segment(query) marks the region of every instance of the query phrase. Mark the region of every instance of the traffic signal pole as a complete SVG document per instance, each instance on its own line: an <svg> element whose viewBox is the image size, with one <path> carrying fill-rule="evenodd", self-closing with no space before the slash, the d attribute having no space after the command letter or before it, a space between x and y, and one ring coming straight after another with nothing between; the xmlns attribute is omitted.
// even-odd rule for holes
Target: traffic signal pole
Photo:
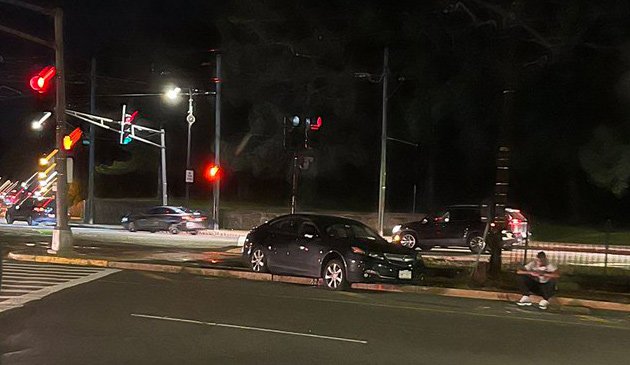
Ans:
<svg viewBox="0 0 630 365"><path fill-rule="evenodd" d="M66 154L62 148L65 131L64 119L65 115L65 78L63 28L63 11L59 8L49 9L18 0L0 0L3 3L27 9L54 18L54 42L50 42L29 34L4 26L0 26L0 30L35 43L45 46L54 50L57 73L56 78L56 106L55 110L56 120L56 147L60 152L56 155L57 171L57 188L55 193L57 210L56 215L56 225L53 233L51 249L55 253L65 254L72 252L72 236L68 220L67 194L68 190L66 178Z"/></svg>
<svg viewBox="0 0 630 365"><path fill-rule="evenodd" d="M95 159L95 126L90 123L89 132L89 153L88 174L89 172L88 181L88 194L85 209L85 223L92 224L94 223L94 181ZM90 113L95 115L96 103L96 98L95 94L96 88L96 61L93 57L91 61L90 84Z"/></svg>
<svg viewBox="0 0 630 365"><path fill-rule="evenodd" d="M65 134L65 123L64 123L66 104L65 91L65 78L63 32L63 11L58 7L54 12L55 52L55 61L57 70L56 91L56 105L55 109L56 119L56 147L59 151L56 156L57 170L57 190L55 194L56 200L56 225L53 231L52 243L51 248L53 252L63 254L71 252L73 248L72 241L72 235L69 224L67 197L68 189L67 183L66 158L66 152L62 147Z"/></svg>
<svg viewBox="0 0 630 365"><path fill-rule="evenodd" d="M221 166L220 159L220 147L221 125L221 88L222 84L221 65L221 54L217 52L216 59L216 95L215 104L216 102L215 111L215 144L214 148L215 152L214 160L215 166ZM220 176L214 181L213 196L213 211L214 229L219 229L219 213L220 191Z"/></svg>

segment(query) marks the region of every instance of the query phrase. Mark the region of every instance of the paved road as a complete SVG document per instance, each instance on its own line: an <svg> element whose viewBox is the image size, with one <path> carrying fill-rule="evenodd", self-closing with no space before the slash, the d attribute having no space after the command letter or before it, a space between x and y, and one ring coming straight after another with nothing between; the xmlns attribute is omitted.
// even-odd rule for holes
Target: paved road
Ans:
<svg viewBox="0 0 630 365"><path fill-rule="evenodd" d="M68 266L64 265L52 265L4 261L2 273L2 285L0 289L0 312L19 307L31 301L40 299L55 292L80 284L95 280L118 271L110 269L83 267Z"/></svg>
<svg viewBox="0 0 630 365"><path fill-rule="evenodd" d="M275 283L124 271L56 293L18 309L0 313L0 364L335 364L514 364L531 361L537 364L626 364L629 357L630 318L627 314L607 313L574 314L546 312L533 308L522 310L513 304L431 296L353 291L338 293L317 288Z"/></svg>
<svg viewBox="0 0 630 365"><path fill-rule="evenodd" d="M146 232L135 232L131 233L116 226L99 226L95 227L72 227L73 235L77 241L96 243L105 245L108 244L118 245L122 244L155 247L172 247L174 246L188 248L218 248L228 246L235 246L239 245L239 235L193 235L186 233L182 233L174 235L163 232L154 233ZM49 226L36 226L32 227L17 221L15 224L9 225L5 223L0 224L0 236L5 236L20 237L28 240L39 239L50 239L53 229Z"/></svg>

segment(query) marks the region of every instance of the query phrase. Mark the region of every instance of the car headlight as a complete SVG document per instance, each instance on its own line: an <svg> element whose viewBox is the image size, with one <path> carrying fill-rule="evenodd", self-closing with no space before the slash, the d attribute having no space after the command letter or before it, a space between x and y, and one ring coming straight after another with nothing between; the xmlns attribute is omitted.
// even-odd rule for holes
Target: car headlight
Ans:
<svg viewBox="0 0 630 365"><path fill-rule="evenodd" d="M394 234L398 233L401 229L401 225L395 225L392 229L392 234Z"/></svg>

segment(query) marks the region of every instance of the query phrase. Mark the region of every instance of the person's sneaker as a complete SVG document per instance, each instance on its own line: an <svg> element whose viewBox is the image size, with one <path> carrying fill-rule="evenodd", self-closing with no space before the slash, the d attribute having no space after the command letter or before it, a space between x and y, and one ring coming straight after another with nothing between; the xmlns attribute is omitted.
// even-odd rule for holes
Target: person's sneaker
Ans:
<svg viewBox="0 0 630 365"><path fill-rule="evenodd" d="M547 307L549 303L547 300L544 299L539 302L539 308L543 310L547 309Z"/></svg>
<svg viewBox="0 0 630 365"><path fill-rule="evenodd" d="M516 304L520 306L528 306L532 305L532 302L530 300L529 296L524 295Z"/></svg>

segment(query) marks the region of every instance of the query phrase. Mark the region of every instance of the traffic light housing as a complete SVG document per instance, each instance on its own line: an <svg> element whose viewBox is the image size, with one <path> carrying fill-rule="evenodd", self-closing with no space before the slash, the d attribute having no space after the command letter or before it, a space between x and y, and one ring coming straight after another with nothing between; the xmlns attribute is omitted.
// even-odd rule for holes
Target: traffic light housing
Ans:
<svg viewBox="0 0 630 365"><path fill-rule="evenodd" d="M305 127L305 138L304 145L305 149L314 148L312 147L317 147L319 143L318 132L322 126L323 122L321 116L318 116L314 123L307 119L308 122Z"/></svg>
<svg viewBox="0 0 630 365"><path fill-rule="evenodd" d="M42 94L48 91L52 83L53 78L56 74L56 66L48 66L43 68L39 73L31 78L29 83L31 88L38 93Z"/></svg>
<svg viewBox="0 0 630 365"><path fill-rule="evenodd" d="M132 124L138 114L138 111L135 111L131 114L125 114L124 121L121 126L121 131L120 144L125 145L131 142L133 138L131 137L132 133Z"/></svg>
<svg viewBox="0 0 630 365"><path fill-rule="evenodd" d="M62 143L63 145L63 149L66 151L70 151L76 143L76 142L80 140L82 135L82 131L81 129L77 127L68 135L64 136Z"/></svg>
<svg viewBox="0 0 630 365"><path fill-rule="evenodd" d="M296 150L303 148L308 149L317 145L317 133L323 125L323 120L321 116L319 116L313 119L308 117L302 120L297 116L292 116L294 117L284 119L283 134L283 145L285 149Z"/></svg>

